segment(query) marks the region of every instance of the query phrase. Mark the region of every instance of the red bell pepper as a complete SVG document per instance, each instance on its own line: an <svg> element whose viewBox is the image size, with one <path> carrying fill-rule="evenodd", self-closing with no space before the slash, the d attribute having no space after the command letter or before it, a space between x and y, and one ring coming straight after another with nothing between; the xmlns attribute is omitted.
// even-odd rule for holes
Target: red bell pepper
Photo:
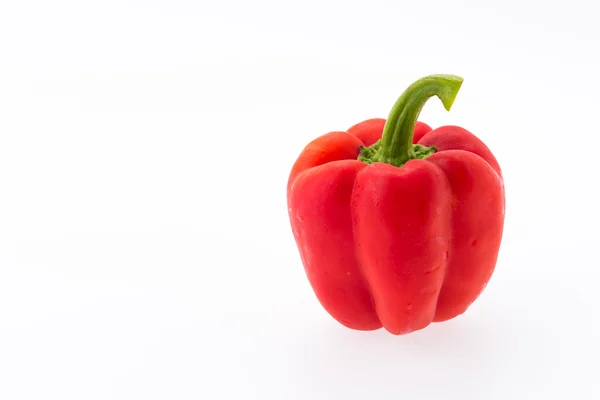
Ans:
<svg viewBox="0 0 600 400"><path fill-rule="evenodd" d="M397 100L387 119L371 119L358 124L345 131L332 132L317 138L306 146L292 168L287 188L289 216L293 232L308 279L319 301L329 314L344 326L358 330L375 330L383 327L392 334L405 334L424 328L433 322L449 320L465 312L486 287L495 267L503 231L505 200L503 177L498 163L486 145L469 131L456 126L444 126L433 130L416 119L429 97L437 96L449 112L464 79L451 75L432 75L414 82Z"/></svg>

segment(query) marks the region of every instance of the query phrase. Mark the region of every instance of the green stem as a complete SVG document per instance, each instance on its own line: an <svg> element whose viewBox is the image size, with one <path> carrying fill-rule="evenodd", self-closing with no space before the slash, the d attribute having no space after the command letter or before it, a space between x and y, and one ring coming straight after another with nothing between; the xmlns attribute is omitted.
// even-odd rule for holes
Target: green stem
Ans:
<svg viewBox="0 0 600 400"><path fill-rule="evenodd" d="M390 113L384 128L379 148L372 161L377 161L399 166L414 158L421 158L416 152L412 142L416 122L423 107L429 98L436 96L442 101L445 109L449 111L463 82L463 78L453 75L431 75L420 79L407 88L394 105Z"/></svg>

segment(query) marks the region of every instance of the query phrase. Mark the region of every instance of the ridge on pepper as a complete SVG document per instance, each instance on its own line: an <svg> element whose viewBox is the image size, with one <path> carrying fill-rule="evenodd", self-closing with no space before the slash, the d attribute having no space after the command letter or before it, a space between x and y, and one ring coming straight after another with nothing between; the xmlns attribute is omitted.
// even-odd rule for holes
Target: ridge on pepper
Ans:
<svg viewBox="0 0 600 400"><path fill-rule="evenodd" d="M446 321L464 313L483 291L494 272L503 232L505 201L504 183L500 166L489 148L472 133L458 126L444 126L434 129L417 119L428 98L437 96L449 112L463 82L463 78L453 75L430 75L416 81L405 90L395 103L387 119L375 118L361 122L344 131L330 132L315 139L304 148L292 167L287 186L288 211L292 230L309 283L323 308L342 325L355 330L376 330L382 328L397 336L425 328L433 322Z"/></svg>

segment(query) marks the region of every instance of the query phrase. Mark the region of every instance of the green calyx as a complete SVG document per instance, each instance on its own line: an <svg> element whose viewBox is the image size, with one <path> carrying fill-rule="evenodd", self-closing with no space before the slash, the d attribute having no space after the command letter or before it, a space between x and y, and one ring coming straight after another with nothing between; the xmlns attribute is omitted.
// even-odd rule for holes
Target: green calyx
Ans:
<svg viewBox="0 0 600 400"><path fill-rule="evenodd" d="M403 165L406 161L413 159L424 159L436 152L435 146L429 147L418 144L413 144L408 150L408 157L405 162L398 163L398 165L392 162L387 163L394 165L399 166ZM380 152L381 144L381 139L371 146L367 147L361 147L358 159L360 161L370 164L374 162L386 162L377 158Z"/></svg>
<svg viewBox="0 0 600 400"><path fill-rule="evenodd" d="M423 159L435 153L435 148L412 144L415 124L423 107L429 98L436 96L442 101L445 109L449 111L463 82L463 78L453 75L431 75L420 79L408 87L395 103L386 122L381 139L371 146L362 148L357 159L368 164L376 162L384 162L399 167L412 159Z"/></svg>

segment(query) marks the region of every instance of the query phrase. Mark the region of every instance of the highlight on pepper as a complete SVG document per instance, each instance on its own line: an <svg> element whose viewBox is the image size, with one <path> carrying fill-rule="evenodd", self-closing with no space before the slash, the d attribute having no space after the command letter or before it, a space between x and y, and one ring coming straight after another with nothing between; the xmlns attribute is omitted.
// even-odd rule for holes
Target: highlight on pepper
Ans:
<svg viewBox="0 0 600 400"><path fill-rule="evenodd" d="M309 283L323 308L339 323L351 329L367 331L383 328L395 335L406 334L463 314L483 291L494 272L503 232L505 203L504 183L500 166L489 148L472 133L458 126L444 126L434 129L417 119L428 99L436 95L449 112L463 82L461 77L453 75L430 75L416 81L405 90L393 106L387 119L374 118L359 123L344 131L330 132L315 139L305 147L292 167L287 186L288 211L292 230Z"/></svg>

